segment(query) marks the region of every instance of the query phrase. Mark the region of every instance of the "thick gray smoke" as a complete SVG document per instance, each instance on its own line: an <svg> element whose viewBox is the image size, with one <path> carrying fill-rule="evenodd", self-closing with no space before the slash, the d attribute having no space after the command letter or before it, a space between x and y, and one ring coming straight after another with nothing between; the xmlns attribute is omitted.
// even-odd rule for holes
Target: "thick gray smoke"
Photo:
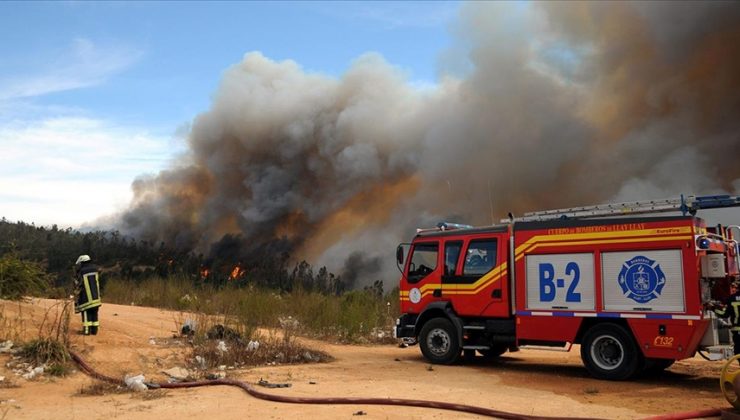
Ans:
<svg viewBox="0 0 740 420"><path fill-rule="evenodd" d="M395 282L393 252L397 243L410 238L415 227L432 225L443 218L484 225L512 212L622 200L671 197L680 194L738 192L740 174L740 2L626 3L622 2L546 3L475 3L464 5L454 29L455 40L449 50L440 52L442 76L436 89L414 90L398 70L373 53L359 58L339 80L308 73L291 61L277 62L253 52L227 71L208 111L195 119L188 137L189 154L174 168L134 181L135 200L121 218L121 229L142 238L174 244L184 249L207 251L226 234L238 234L248 248L279 242L295 257L339 271L360 261L382 261L351 270L360 286L381 278L389 284Z"/></svg>

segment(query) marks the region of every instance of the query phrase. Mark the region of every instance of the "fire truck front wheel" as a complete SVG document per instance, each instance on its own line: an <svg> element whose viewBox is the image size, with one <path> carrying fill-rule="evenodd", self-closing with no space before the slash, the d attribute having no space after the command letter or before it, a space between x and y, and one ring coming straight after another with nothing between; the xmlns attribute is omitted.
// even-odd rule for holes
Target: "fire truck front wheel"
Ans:
<svg viewBox="0 0 740 420"><path fill-rule="evenodd" d="M419 337L419 342L422 353L430 362L437 364L452 364L458 361L461 351L458 337L458 333L452 322L446 318L439 317L429 320L422 328Z"/></svg>
<svg viewBox="0 0 740 420"><path fill-rule="evenodd" d="M599 379L616 380L624 380L633 376L639 370L641 354L629 331L617 324L600 324L591 328L584 337L581 347L581 356L585 366L591 375Z"/></svg>

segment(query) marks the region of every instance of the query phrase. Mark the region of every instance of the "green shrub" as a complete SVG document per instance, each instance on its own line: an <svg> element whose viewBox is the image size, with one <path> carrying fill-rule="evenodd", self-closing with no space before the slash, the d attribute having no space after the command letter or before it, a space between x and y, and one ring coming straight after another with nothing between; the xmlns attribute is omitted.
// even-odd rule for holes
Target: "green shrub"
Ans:
<svg viewBox="0 0 740 420"><path fill-rule="evenodd" d="M49 276L41 266L40 264L34 262L22 260L15 255L11 253L0 256L0 299L18 300L27 295L38 295L47 292L50 286Z"/></svg>

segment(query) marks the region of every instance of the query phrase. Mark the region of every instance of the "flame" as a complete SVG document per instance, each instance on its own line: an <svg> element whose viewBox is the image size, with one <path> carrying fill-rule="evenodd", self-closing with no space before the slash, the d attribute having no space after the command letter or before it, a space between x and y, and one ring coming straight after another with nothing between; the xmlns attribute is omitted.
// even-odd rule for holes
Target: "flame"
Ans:
<svg viewBox="0 0 740 420"><path fill-rule="evenodd" d="M210 272L210 270L206 267L202 267L200 271L200 275L202 279L204 279L208 277Z"/></svg>
<svg viewBox="0 0 740 420"><path fill-rule="evenodd" d="M239 265L236 265L231 272L230 277L229 275L229 280L235 280L243 276L246 271Z"/></svg>

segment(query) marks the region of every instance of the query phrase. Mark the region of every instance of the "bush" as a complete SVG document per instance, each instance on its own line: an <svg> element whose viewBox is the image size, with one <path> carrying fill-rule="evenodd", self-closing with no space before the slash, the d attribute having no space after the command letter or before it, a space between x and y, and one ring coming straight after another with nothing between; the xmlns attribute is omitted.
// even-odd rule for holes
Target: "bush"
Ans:
<svg viewBox="0 0 740 420"><path fill-rule="evenodd" d="M27 295L36 295L44 293L48 291L50 282L49 276L41 266L40 264L34 262L22 260L13 254L6 254L0 258L0 299L18 300Z"/></svg>

